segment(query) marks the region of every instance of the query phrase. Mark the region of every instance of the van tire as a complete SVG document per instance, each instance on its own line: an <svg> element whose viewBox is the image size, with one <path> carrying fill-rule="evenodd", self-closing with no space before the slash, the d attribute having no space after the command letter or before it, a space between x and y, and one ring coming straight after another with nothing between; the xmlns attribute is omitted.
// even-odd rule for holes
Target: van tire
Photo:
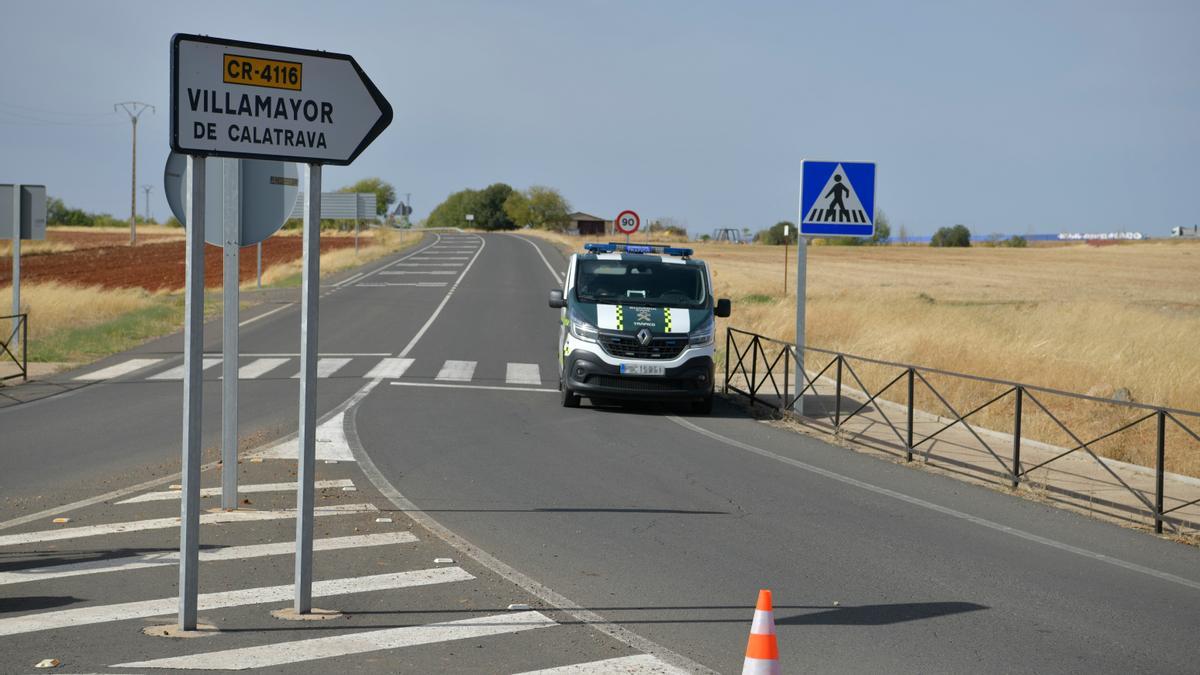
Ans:
<svg viewBox="0 0 1200 675"><path fill-rule="evenodd" d="M561 395L561 403L563 407L570 408L578 408L580 405L580 397L574 393L567 387L564 385L560 385Z"/></svg>

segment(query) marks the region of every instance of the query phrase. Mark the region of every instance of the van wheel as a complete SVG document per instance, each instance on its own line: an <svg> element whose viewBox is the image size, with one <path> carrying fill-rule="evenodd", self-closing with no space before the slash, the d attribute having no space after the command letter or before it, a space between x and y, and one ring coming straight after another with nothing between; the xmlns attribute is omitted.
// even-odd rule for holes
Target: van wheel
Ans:
<svg viewBox="0 0 1200 675"><path fill-rule="evenodd" d="M572 392L571 390L564 385L561 385L561 403L563 407L570 408L578 408L580 405L580 397Z"/></svg>
<svg viewBox="0 0 1200 675"><path fill-rule="evenodd" d="M711 414L713 403L713 396L710 394L701 400L692 402L691 407L693 413L703 415Z"/></svg>

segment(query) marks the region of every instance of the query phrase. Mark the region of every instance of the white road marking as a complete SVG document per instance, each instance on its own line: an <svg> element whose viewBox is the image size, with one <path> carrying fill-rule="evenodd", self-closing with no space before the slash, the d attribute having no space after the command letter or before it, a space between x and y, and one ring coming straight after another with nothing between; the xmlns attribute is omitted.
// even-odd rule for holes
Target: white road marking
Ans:
<svg viewBox="0 0 1200 675"><path fill-rule="evenodd" d="M336 288L339 288L345 285L349 284L365 275L362 271L332 285Z"/></svg>
<svg viewBox="0 0 1200 675"><path fill-rule="evenodd" d="M649 653L631 656L615 658L533 671L525 671L516 675L606 675L617 673L624 675L688 675L689 671L678 668Z"/></svg>
<svg viewBox="0 0 1200 675"><path fill-rule="evenodd" d="M52 611L0 619L0 636L10 635L174 614L178 609L178 597ZM312 584L313 598L380 591L472 580L473 576L458 567L443 567L422 570L319 581ZM294 587L291 583L284 585L200 594L198 600L198 611L209 611L221 608L286 601L292 599Z"/></svg>
<svg viewBox="0 0 1200 675"><path fill-rule="evenodd" d="M353 359L345 357L338 357L336 358L319 358L317 366L317 378L329 378ZM298 371L291 379L297 379L301 376Z"/></svg>
<svg viewBox="0 0 1200 675"><path fill-rule="evenodd" d="M470 256L463 256L458 254L448 253L428 253L428 260L435 261L466 261L470 259ZM413 259L416 260L427 260L424 256Z"/></svg>
<svg viewBox="0 0 1200 675"><path fill-rule="evenodd" d="M434 311L410 341L397 356L404 357L408 355L439 315L451 298L479 256L486 245L486 241L480 236L479 246L471 260L455 280L453 284Z"/></svg>
<svg viewBox="0 0 1200 675"><path fill-rule="evenodd" d="M555 270L539 247L531 240L527 238L513 234L509 235L521 240L522 240L531 245L541 258L547 268L555 279L560 283L564 280L564 274L561 274Z"/></svg>
<svg viewBox="0 0 1200 675"><path fill-rule="evenodd" d="M175 367L154 375L147 377L146 380L183 380L185 367L182 364ZM206 370L218 364L223 360L219 357L213 358L206 357L202 359L202 364L201 371Z"/></svg>
<svg viewBox="0 0 1200 675"><path fill-rule="evenodd" d="M370 282L357 284L356 287L412 287L439 288L447 286L447 282Z"/></svg>
<svg viewBox="0 0 1200 675"><path fill-rule="evenodd" d="M179 517L162 518L55 529L0 536L0 546L9 546L158 529L177 528L180 523ZM200 524L240 523L295 518L295 510L277 510L255 511L239 510L226 512L200 514ZM333 516L353 513L378 511L373 504L339 504L315 508L315 516Z"/></svg>
<svg viewBox="0 0 1200 675"><path fill-rule="evenodd" d="M148 553L109 559L36 567L0 573L0 585L14 584L93 574L125 571L178 564L178 550L159 553ZM237 560L280 555L292 555L295 550L295 542L288 541L278 543L232 546L211 550L201 550L198 558L202 562ZM417 542L418 538L409 532L396 532L316 539L313 544L314 551L337 550Z"/></svg>
<svg viewBox="0 0 1200 675"><path fill-rule="evenodd" d="M343 431L344 413L337 413L316 427L315 450L317 460L325 460L355 462ZM255 453L254 456L269 459L282 459L297 460L299 452L298 440L296 436L292 436L279 442L260 453Z"/></svg>
<svg viewBox="0 0 1200 675"><path fill-rule="evenodd" d="M538 364L517 363L507 362L506 379L506 383L511 384L533 385L540 386L541 382L539 368Z"/></svg>
<svg viewBox="0 0 1200 675"><path fill-rule="evenodd" d="M758 447L729 438L701 427L685 419L669 414L666 418L685 428L722 443L770 459L840 482L997 531L1063 551L1185 586L1194 590L1200 590L1200 582L1150 568L1044 537L911 496L780 455Z"/></svg>
<svg viewBox="0 0 1200 675"><path fill-rule="evenodd" d="M463 267L462 263L452 262L413 262L411 263L401 263L397 266L426 267Z"/></svg>
<svg viewBox="0 0 1200 675"><path fill-rule="evenodd" d="M238 485L238 494L245 493L287 492L297 490L297 482L282 482L277 483ZM168 490L147 493L117 502L118 505L156 501L167 501L180 499L181 490ZM315 481L315 489L352 487L354 482L350 479L336 479ZM218 487L200 489L201 498L210 497L216 497L222 495L222 488Z"/></svg>
<svg viewBox="0 0 1200 675"><path fill-rule="evenodd" d="M255 322L282 311L290 307L295 303L288 303L281 306L248 319L239 323L239 327L243 327L247 325Z"/></svg>
<svg viewBox="0 0 1200 675"><path fill-rule="evenodd" d="M364 376L368 379L393 379L401 377L413 363L413 359L392 357L394 358L384 358Z"/></svg>
<svg viewBox="0 0 1200 675"><path fill-rule="evenodd" d="M259 358L239 368L238 375L238 380L249 379L255 379L280 366L290 360L286 358Z"/></svg>
<svg viewBox="0 0 1200 675"><path fill-rule="evenodd" d="M514 633L559 625L538 611L517 613L494 615L416 626L408 626L234 649L113 665L112 668L153 668L239 670L269 667L412 646Z"/></svg>
<svg viewBox="0 0 1200 675"><path fill-rule="evenodd" d="M514 386L502 386L459 384L448 384L424 382L406 382L396 381L389 384L396 386L439 388L466 389L502 391L517 391L551 393L558 393L558 389L520 387Z"/></svg>
<svg viewBox="0 0 1200 675"><path fill-rule="evenodd" d="M450 270L387 270L389 271L379 273L382 275L453 275L457 272Z"/></svg>
<svg viewBox="0 0 1200 675"><path fill-rule="evenodd" d="M469 382L472 378L477 365L477 361L446 360L435 379L443 381Z"/></svg>
<svg viewBox="0 0 1200 675"><path fill-rule="evenodd" d="M110 379L131 373L156 364L165 359L159 358L133 358L97 371L77 376L73 380L80 381L94 381Z"/></svg>

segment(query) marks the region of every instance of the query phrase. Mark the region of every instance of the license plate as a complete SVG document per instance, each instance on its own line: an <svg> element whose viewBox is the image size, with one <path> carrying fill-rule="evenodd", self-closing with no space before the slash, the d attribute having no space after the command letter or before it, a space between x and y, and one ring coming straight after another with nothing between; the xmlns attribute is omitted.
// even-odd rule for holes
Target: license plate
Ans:
<svg viewBox="0 0 1200 675"><path fill-rule="evenodd" d="M640 375L661 376L665 374L665 370L664 366L656 364L624 363L621 366L621 373L631 375Z"/></svg>

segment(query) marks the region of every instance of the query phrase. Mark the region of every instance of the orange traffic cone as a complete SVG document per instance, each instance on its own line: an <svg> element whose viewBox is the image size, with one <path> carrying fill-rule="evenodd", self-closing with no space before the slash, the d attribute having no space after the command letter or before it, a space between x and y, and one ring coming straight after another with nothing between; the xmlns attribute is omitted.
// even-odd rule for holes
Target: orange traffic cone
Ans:
<svg viewBox="0 0 1200 675"><path fill-rule="evenodd" d="M781 670L773 614L771 591L766 589L760 589L744 661L742 675L781 675Z"/></svg>

